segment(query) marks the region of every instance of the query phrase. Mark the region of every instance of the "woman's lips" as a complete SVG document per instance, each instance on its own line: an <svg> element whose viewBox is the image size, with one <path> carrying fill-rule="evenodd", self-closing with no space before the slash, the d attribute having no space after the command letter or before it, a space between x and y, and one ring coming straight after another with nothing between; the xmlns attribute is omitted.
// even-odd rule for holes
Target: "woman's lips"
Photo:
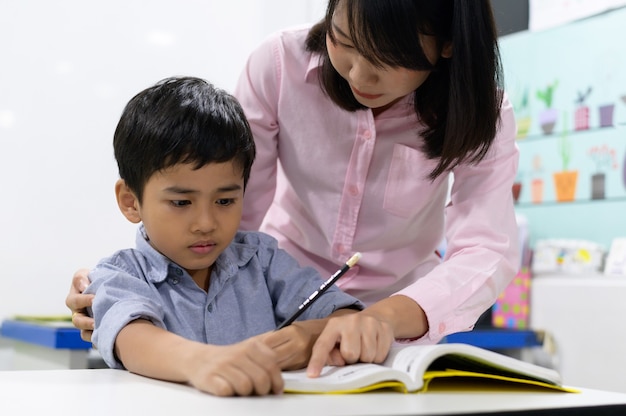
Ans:
<svg viewBox="0 0 626 416"><path fill-rule="evenodd" d="M360 96L366 99L376 99L382 96L384 94L370 94L359 91L358 89L352 86L351 87L352 89L355 94Z"/></svg>

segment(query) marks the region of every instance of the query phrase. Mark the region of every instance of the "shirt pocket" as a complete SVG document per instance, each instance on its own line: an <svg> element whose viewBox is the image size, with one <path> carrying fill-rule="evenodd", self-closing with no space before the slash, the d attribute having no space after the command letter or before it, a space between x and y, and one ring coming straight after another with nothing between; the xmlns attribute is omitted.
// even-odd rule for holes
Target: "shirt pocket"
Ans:
<svg viewBox="0 0 626 416"><path fill-rule="evenodd" d="M395 144L394 147L384 195L383 208L388 212L400 217L407 218L416 215L420 207L433 191L434 187L428 175L436 165L435 161L427 160L422 151L400 144Z"/></svg>

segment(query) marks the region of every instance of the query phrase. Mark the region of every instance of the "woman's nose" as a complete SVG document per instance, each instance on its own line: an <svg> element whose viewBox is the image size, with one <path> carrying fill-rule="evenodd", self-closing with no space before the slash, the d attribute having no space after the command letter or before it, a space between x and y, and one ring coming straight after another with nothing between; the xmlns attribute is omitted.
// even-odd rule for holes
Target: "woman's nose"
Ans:
<svg viewBox="0 0 626 416"><path fill-rule="evenodd" d="M364 57L358 56L353 63L349 74L351 83L357 87L363 87L372 86L376 84L378 77L375 69L372 64L363 58Z"/></svg>

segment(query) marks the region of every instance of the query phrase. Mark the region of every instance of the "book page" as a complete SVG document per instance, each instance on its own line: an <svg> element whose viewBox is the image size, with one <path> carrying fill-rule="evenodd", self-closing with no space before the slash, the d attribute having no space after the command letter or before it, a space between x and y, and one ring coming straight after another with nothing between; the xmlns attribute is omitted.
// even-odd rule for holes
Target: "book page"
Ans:
<svg viewBox="0 0 626 416"><path fill-rule="evenodd" d="M412 391L421 387L422 381L417 386L407 374L381 365L365 363L358 363L342 367L325 366L318 378L309 378L306 374L306 369L294 371L286 371L282 372L285 383L285 391L292 392L341 392L345 393L371 390L377 386L388 387L395 383L385 383L390 381L405 385L407 390Z"/></svg>
<svg viewBox="0 0 626 416"><path fill-rule="evenodd" d="M407 346L401 347L387 358L392 361L388 365L396 369L406 372L415 380L422 380L426 371L438 370L442 371L451 369L479 373L493 374L510 377L533 379L552 384L561 384L560 376L556 371L523 361L491 351L466 344L451 343L447 344L421 346Z"/></svg>

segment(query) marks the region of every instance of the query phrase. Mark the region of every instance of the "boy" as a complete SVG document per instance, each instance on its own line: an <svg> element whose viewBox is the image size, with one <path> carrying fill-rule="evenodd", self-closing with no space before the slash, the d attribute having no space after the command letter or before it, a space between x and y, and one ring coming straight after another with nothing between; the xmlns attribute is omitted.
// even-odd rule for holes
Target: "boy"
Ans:
<svg viewBox="0 0 626 416"><path fill-rule="evenodd" d="M311 268L300 268L294 259L278 248L274 238L258 232L238 232L245 188L255 154L253 138L242 109L232 96L201 79L185 77L166 79L136 95L125 108L114 134L114 149L120 176L115 188L119 209L129 221L140 224L134 249L122 250L101 261L90 274L91 283L86 292L96 294L91 312L96 323L92 341L110 367L122 368L151 377L190 384L203 391L218 395L239 395L281 393L283 385L278 349L266 342L277 326L294 312L299 304L322 285L323 279ZM333 287L303 314L304 319L322 318L364 307L358 300Z"/></svg>

